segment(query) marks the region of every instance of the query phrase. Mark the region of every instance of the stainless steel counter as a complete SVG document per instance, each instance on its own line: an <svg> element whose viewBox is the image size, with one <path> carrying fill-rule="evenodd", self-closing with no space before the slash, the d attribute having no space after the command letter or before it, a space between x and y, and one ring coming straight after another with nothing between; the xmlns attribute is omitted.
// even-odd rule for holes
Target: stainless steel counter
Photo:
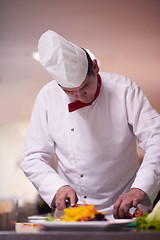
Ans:
<svg viewBox="0 0 160 240"><path fill-rule="evenodd" d="M72 231L74 232L68 231L43 231L36 233L18 233L14 231L1 231L0 234L0 240L144 240L160 240L160 232L137 232L133 230L131 231L117 231L113 232L107 231L95 232L81 231Z"/></svg>

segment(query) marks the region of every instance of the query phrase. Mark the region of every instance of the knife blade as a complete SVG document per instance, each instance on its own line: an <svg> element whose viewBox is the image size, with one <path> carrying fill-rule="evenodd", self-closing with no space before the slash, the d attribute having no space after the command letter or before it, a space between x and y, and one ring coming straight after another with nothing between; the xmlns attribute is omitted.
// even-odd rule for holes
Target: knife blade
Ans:
<svg viewBox="0 0 160 240"><path fill-rule="evenodd" d="M59 219L60 217L64 215L64 211L62 210L58 210L56 207L55 201L54 200L53 207L53 216L55 219ZM70 200L68 197L65 202L66 209L67 208L70 206Z"/></svg>

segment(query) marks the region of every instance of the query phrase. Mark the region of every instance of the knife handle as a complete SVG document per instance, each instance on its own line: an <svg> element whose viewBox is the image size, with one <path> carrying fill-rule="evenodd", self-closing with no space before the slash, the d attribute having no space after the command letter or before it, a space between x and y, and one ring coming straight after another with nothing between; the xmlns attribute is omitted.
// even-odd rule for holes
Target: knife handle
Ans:
<svg viewBox="0 0 160 240"><path fill-rule="evenodd" d="M70 205L70 198L67 198L65 202L65 205L67 209Z"/></svg>

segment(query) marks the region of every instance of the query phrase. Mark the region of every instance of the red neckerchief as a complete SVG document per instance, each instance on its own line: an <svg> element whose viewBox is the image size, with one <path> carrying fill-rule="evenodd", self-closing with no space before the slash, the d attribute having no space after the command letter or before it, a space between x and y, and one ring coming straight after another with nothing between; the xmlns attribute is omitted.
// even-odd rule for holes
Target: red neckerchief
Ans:
<svg viewBox="0 0 160 240"><path fill-rule="evenodd" d="M94 98L91 102L87 103L84 103L78 100L77 100L73 102L68 104L69 113L70 112L72 112L79 109L84 107L87 106L91 105L96 99L98 96L100 91L101 83L101 78L99 74L97 76L97 81L98 79L97 84L97 88Z"/></svg>

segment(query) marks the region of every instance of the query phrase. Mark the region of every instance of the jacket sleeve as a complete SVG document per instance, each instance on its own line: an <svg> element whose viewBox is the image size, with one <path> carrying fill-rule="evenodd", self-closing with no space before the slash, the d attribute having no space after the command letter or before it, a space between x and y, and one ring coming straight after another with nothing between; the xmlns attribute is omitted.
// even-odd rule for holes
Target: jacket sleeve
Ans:
<svg viewBox="0 0 160 240"><path fill-rule="evenodd" d="M142 190L146 193L146 198L144 204L148 205L153 202L157 194L160 189L160 116L152 107L140 88L133 82L133 86L129 88L127 94L126 99L126 103L128 115L128 123L132 126L134 134L135 134L138 140L138 145L144 152L144 158L142 163L138 171L134 182L133 183L132 188L138 188ZM148 204L147 203L148 200Z"/></svg>
<svg viewBox="0 0 160 240"><path fill-rule="evenodd" d="M44 104L39 97L37 97L33 110L24 147L22 159L20 166L23 171L30 181L31 181L38 191L40 195L49 206L51 207L52 202L57 190L61 187L68 184L56 173L54 169L49 166L49 160L53 158L54 154L54 143L50 136L48 129L47 119L48 117L46 108Z"/></svg>

